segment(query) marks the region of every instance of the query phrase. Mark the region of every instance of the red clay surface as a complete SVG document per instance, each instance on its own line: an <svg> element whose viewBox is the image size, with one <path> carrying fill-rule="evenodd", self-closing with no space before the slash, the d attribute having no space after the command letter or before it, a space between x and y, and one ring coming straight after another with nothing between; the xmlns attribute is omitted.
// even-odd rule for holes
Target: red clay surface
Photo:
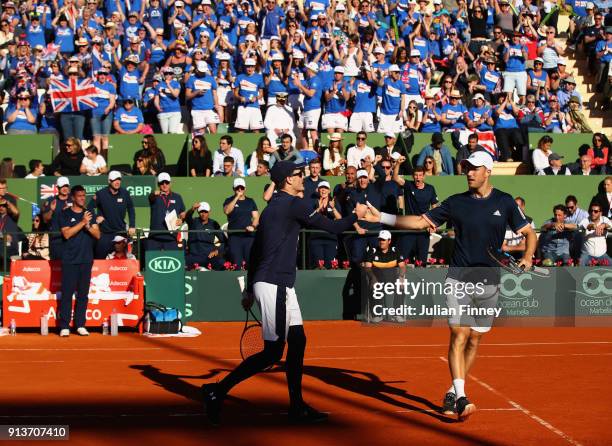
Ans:
<svg viewBox="0 0 612 446"><path fill-rule="evenodd" d="M612 392L609 379L612 368L612 328L496 328L486 336L465 390L480 410L464 424L437 413L439 402L451 383L445 359L448 337L446 328L369 328L354 322L306 322L308 341L304 381L304 398L316 408L330 413L329 423L311 427L294 427L286 422L287 395L284 372L281 367L255 377L235 388L224 407L222 427L210 427L203 417L199 389L202 384L222 377L239 362L240 323L196 323L204 334L197 338L154 339L123 333L117 338L94 334L85 339L72 335L69 339L20 333L15 337L0 337L1 365L0 424L70 424L70 443L82 445L193 445L228 443L234 445L274 444L296 446L319 445L445 444L512 445L609 445Z"/></svg>

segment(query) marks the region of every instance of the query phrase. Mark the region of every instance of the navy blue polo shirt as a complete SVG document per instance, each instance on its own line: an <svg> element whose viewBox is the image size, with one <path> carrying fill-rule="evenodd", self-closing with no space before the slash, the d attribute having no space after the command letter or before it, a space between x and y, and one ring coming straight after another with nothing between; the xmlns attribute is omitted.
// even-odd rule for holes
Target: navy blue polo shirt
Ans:
<svg viewBox="0 0 612 446"><path fill-rule="evenodd" d="M409 182L405 182L404 189L405 215L421 215L429 211L432 205L438 203L437 194L433 185L425 184L423 190L416 187L413 181Z"/></svg>
<svg viewBox="0 0 612 446"><path fill-rule="evenodd" d="M391 180L387 181L381 176L378 182L382 196L382 204L380 210L386 213L397 215L399 214L398 199L403 193L402 189L396 182Z"/></svg>
<svg viewBox="0 0 612 446"><path fill-rule="evenodd" d="M252 198L247 197L243 200L238 200L232 212L228 216L228 230L244 230L248 226L252 224L252 212L258 210L256 203ZM224 207L234 199L234 195L226 199L223 204ZM230 235L243 235L241 234L235 233Z"/></svg>
<svg viewBox="0 0 612 446"><path fill-rule="evenodd" d="M220 225L214 220L210 218L205 225L198 216L193 216L187 221L189 230L204 230L208 232L198 232L189 234L188 243L190 253L194 255L208 255L212 250L216 249L215 242L215 237L217 237L221 242L220 250L222 250L224 239L223 233L213 231L220 231Z"/></svg>
<svg viewBox="0 0 612 446"><path fill-rule="evenodd" d="M94 254L95 239L84 227L75 235L68 239L64 239L63 243L62 262L65 264L85 264L93 262ZM84 215L84 211L79 213L73 211L72 206L60 212L59 221L60 228L71 227L75 226L81 222ZM95 222L95 215L92 221Z"/></svg>
<svg viewBox="0 0 612 446"><path fill-rule="evenodd" d="M255 282L263 282L292 288L295 282L296 274L297 249L299 233L302 228L321 229L336 234L349 230L356 221L356 215L352 214L340 220L331 220L312 210L312 201L292 196L282 191L273 196L267 207L263 210L251 253L247 280L249 292Z"/></svg>
<svg viewBox="0 0 612 446"><path fill-rule="evenodd" d="M324 180L320 176L319 179L315 181L310 176L304 179L304 198L308 199L309 198L318 198L317 190L319 183Z"/></svg>
<svg viewBox="0 0 612 446"><path fill-rule="evenodd" d="M167 195L161 194L157 195L151 194L149 199L150 203L150 230L166 230L168 229L165 222L166 215L175 209L178 218L179 214L185 211L185 207L182 197L178 194L174 192L171 192ZM158 233L156 234L151 234L150 237L157 240L164 240L171 241L176 238L170 233Z"/></svg>
<svg viewBox="0 0 612 446"><path fill-rule="evenodd" d="M380 188L377 183L370 184L364 189L357 188L352 191L350 200L349 201L350 213L354 209L356 204L365 204L368 202L377 209L381 209L383 202L383 196ZM359 220L359 226L364 229L373 232L382 230L382 223L373 223ZM378 235L376 234L368 234L371 235Z"/></svg>
<svg viewBox="0 0 612 446"><path fill-rule="evenodd" d="M488 248L501 249L507 225L515 232L529 224L524 215L515 202L511 195L494 188L488 197L482 198L476 198L469 191L451 196L442 202L440 206L425 213L426 217L438 227L448 221L452 221L455 231L455 247L450 263L450 267L494 267L498 266L487 254ZM451 271L448 277L452 277Z"/></svg>
<svg viewBox="0 0 612 446"><path fill-rule="evenodd" d="M70 194L65 201L57 197L51 197L47 199L43 206L43 212L46 212L50 209L52 201L57 199L56 208L52 215L49 225L49 230L52 232L60 232L60 215L63 209L67 206L71 206L72 204ZM56 235L50 235L50 239L54 240L58 240L62 239L61 233Z"/></svg>
<svg viewBox="0 0 612 446"><path fill-rule="evenodd" d="M105 220L100 225L101 232L106 233L116 233L125 231L126 227L125 222L125 216L128 215L130 229L135 227L135 212L133 203L129 193L125 188L120 188L116 194L112 194L110 186L97 191L89 205L90 210L95 210L97 214L103 216Z"/></svg>

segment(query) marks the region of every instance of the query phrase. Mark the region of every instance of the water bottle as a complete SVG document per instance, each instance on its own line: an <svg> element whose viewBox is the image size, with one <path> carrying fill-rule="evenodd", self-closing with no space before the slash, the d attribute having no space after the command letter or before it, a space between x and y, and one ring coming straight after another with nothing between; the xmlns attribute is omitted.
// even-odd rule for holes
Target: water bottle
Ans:
<svg viewBox="0 0 612 446"><path fill-rule="evenodd" d="M113 336L117 336L118 334L118 316L115 309L114 308L112 314L111 312L110 321L110 335Z"/></svg>
<svg viewBox="0 0 612 446"><path fill-rule="evenodd" d="M15 336L16 334L16 323L15 319L11 319L10 322L9 331L11 336Z"/></svg>
<svg viewBox="0 0 612 446"><path fill-rule="evenodd" d="M102 335L109 335L109 327L108 318L105 318L102 324Z"/></svg>
<svg viewBox="0 0 612 446"><path fill-rule="evenodd" d="M41 313L40 324L40 332L42 336L47 336L48 334L48 318L46 314Z"/></svg>

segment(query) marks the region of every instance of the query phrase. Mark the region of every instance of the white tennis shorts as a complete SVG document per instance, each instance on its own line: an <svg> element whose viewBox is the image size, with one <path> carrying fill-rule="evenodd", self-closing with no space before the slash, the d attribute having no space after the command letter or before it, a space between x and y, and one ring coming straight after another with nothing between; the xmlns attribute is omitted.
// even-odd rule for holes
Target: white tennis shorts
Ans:
<svg viewBox="0 0 612 446"><path fill-rule="evenodd" d="M447 317L449 326L458 326L469 327L473 330L480 333L485 333L491 330L494 320L494 315L483 315L471 314L472 310L480 309L485 310L491 310L497 308L499 294L497 285L486 285L483 292L476 292L469 294L460 294L456 292L445 293L447 308L453 312ZM465 283L452 278L447 278L445 282L445 291L449 288L448 284L452 285L454 290L464 289Z"/></svg>
<svg viewBox="0 0 612 446"><path fill-rule="evenodd" d="M397 119L397 115L386 115L381 113L379 119L378 127L377 132L380 133L388 133L386 132L398 133L404 130L403 122L401 119Z"/></svg>
<svg viewBox="0 0 612 446"><path fill-rule="evenodd" d="M321 109L314 109L316 110L303 111L301 115L300 119L298 123L300 129L313 130L317 130L319 121L321 114Z"/></svg>
<svg viewBox="0 0 612 446"><path fill-rule="evenodd" d="M331 129L341 129L347 131L348 121L347 117L340 113L325 113L322 118L322 128L326 130Z"/></svg>
<svg viewBox="0 0 612 446"><path fill-rule="evenodd" d="M259 306L261 313L261 318L263 337L264 341L276 341L280 338L277 334L277 311L278 305L284 305L285 311L285 334L284 339L286 340L290 326L294 326L303 325L302 315L294 288L286 288L286 292L284 296L284 302L277 303L278 289L278 285L271 284L266 282L257 282L253 284L253 288L255 299Z"/></svg>
<svg viewBox="0 0 612 446"><path fill-rule="evenodd" d="M241 130L258 130L264 128L264 126L261 112L259 107L253 107L239 106L238 108L236 121L235 122L235 127Z"/></svg>
<svg viewBox="0 0 612 446"><path fill-rule="evenodd" d="M201 129L205 127L210 124L218 124L220 121L218 114L213 110L192 110L191 113L193 124L194 129Z"/></svg>
<svg viewBox="0 0 612 446"><path fill-rule="evenodd" d="M375 132L373 121L373 113L369 112L358 112L351 115L349 126L349 132L356 133L362 131L369 133Z"/></svg>

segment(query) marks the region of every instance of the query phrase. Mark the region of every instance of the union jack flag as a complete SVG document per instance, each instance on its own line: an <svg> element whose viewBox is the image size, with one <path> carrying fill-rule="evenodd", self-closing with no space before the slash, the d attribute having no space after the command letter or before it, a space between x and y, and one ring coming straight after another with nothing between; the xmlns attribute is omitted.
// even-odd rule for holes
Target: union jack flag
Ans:
<svg viewBox="0 0 612 446"><path fill-rule="evenodd" d="M40 198L41 200L45 200L58 194L58 189L56 185L55 184L49 185L41 184L40 187Z"/></svg>
<svg viewBox="0 0 612 446"><path fill-rule="evenodd" d="M49 79L50 88L49 90L52 102L53 108L55 112L71 112L88 110L96 107L97 103L93 100L97 95L97 90L90 78L81 78L77 79L72 77L66 80Z"/></svg>

